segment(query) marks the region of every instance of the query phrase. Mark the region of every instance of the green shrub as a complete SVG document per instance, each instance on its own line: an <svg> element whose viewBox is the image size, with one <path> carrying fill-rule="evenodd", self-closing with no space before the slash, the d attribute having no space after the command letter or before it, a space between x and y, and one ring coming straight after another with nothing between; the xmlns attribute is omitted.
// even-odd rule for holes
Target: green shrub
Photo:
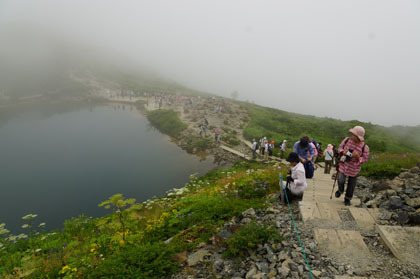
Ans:
<svg viewBox="0 0 420 279"><path fill-rule="evenodd" d="M188 152L190 153L193 152L194 148L197 151L205 151L215 147L215 144L213 140L208 138L194 137L190 137L186 140L187 144L182 148L184 149Z"/></svg>
<svg viewBox="0 0 420 279"><path fill-rule="evenodd" d="M269 241L276 242L281 242L282 238L277 231L273 228L257 225L255 222L245 225L238 230L233 236L226 240L226 249L222 255L227 258L242 257L248 255L248 249L255 249L259 244L263 244Z"/></svg>
<svg viewBox="0 0 420 279"><path fill-rule="evenodd" d="M186 129L187 125L180 120L176 112L172 110L155 110L148 113L147 117L152 125L160 131L173 137L178 137L182 131Z"/></svg>
<svg viewBox="0 0 420 279"><path fill-rule="evenodd" d="M365 176L377 178L392 178L400 174L403 169L408 169L413 167L417 165L420 159L420 155L416 154L380 154L376 155L373 155L371 159L367 163L363 165L361 170L360 175Z"/></svg>
<svg viewBox="0 0 420 279"><path fill-rule="evenodd" d="M110 255L95 268L87 269L85 276L87 278L153 278L168 278L170 274L176 273L179 269L179 264L175 259L176 252L173 246L160 242L153 243L147 243L139 245L130 245L116 253Z"/></svg>

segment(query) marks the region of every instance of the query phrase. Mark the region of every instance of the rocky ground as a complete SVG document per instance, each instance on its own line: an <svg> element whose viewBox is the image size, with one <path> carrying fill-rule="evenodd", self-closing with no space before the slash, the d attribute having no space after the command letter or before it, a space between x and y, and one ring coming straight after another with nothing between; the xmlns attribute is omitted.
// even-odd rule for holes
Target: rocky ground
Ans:
<svg viewBox="0 0 420 279"><path fill-rule="evenodd" d="M358 180L358 194L361 198L362 204L361 206L372 207L376 207L381 209L380 224L393 225L401 225L405 226L420 225L420 167L415 167L402 173L392 180L386 180L372 181L361 176Z"/></svg>
<svg viewBox="0 0 420 279"><path fill-rule="evenodd" d="M195 278L252 278L311 278L293 225L288 207L280 203L277 197L273 195L268 199L269 207L263 210L248 209L225 225L214 238L212 243L203 243L198 250L184 256L182 261L183 271L172 278L178 279ZM339 275L356 276L362 276L366 278L400 278L411 279L420 278L420 269L415 266L400 263L383 243L379 235L374 232L362 232L365 242L375 259L371 269L367 271L362 271L350 261L345 263L335 261L332 257L320 252L313 237L311 224L304 224L299 220L295 220L306 253L309 266L315 278L334 278ZM401 174L393 180L374 181L360 177L356 194L362 199L361 207L381 207L381 215L379 223L391 225L417 225L420 204L418 201L420 194L420 168L416 167ZM233 227L251 222L274 226L280 234L284 236L284 240L279 244L267 243L259 246L255 251L250 251L249 257L233 260L222 259L222 253L225 249L217 239L225 239L231 236ZM348 211L344 210L338 213L344 222L340 226L344 229L350 229L355 227L356 223ZM295 219L299 219L299 213L297 203L293 203L291 207Z"/></svg>

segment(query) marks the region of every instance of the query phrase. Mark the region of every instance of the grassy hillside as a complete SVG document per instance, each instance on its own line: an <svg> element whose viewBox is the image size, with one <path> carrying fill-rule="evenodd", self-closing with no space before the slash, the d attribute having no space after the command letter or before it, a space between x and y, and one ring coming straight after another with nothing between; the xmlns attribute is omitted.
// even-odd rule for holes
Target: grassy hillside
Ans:
<svg viewBox="0 0 420 279"><path fill-rule="evenodd" d="M284 139L288 140L290 146L301 137L305 135L315 139L320 142L325 146L329 143L335 144L339 144L344 137L348 136L348 130L355 125L362 125L366 130L366 142L373 152L402 153L420 151L420 127L409 127L401 128L395 127L389 128L374 124L361 122L356 120L348 121L342 121L330 118L324 118L306 115L297 114L275 109L262 107L253 104L243 103L241 104L248 109L251 119L249 124L244 131L244 137L249 140L265 136L279 143Z"/></svg>

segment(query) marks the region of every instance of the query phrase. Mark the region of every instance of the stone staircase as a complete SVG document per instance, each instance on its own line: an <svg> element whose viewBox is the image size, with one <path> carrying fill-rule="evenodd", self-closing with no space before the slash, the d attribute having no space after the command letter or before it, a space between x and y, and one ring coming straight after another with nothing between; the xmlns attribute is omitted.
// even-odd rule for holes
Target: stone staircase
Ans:
<svg viewBox="0 0 420 279"><path fill-rule="evenodd" d="M352 205L348 207L344 206L343 196L338 199L333 196L330 200L332 188L334 181L331 177L331 174L324 174L322 169L319 168L315 171L314 178L308 180L308 186L303 198L299 203L299 209L301 218L305 225L310 225L313 229L314 238L318 245L321 252L340 262L351 263L361 269L367 271L372 268L374 268L375 260L365 243L363 234L378 232L384 243L401 262L414 264L420 266L420 227L383 226L376 224L379 218L380 212L378 208L366 208L356 207L360 204L360 200L355 198L352 201ZM352 223L357 224L350 228L344 226L343 216L350 216ZM337 191L337 183L335 189Z"/></svg>

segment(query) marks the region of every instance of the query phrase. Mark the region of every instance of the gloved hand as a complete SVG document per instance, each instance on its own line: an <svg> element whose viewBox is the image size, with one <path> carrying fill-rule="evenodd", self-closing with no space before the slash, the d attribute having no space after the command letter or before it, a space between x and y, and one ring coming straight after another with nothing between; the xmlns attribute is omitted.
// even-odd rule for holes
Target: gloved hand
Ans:
<svg viewBox="0 0 420 279"><path fill-rule="evenodd" d="M294 182L294 180L291 176L287 176L287 182L288 182L291 183L289 182Z"/></svg>

